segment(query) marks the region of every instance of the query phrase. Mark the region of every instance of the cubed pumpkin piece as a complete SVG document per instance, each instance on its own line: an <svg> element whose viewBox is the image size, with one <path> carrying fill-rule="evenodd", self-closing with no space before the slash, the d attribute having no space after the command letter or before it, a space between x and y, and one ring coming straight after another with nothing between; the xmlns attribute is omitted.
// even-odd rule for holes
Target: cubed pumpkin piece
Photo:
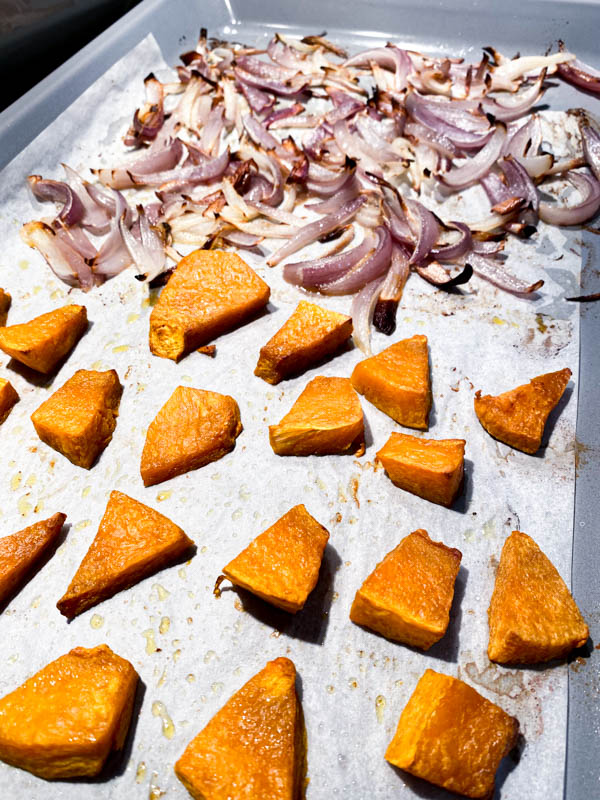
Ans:
<svg viewBox="0 0 600 800"><path fill-rule="evenodd" d="M294 614L302 609L309 595L316 585L323 555L329 536L328 531L308 513L304 505L296 505L273 525L253 540L249 546L223 568L224 576L234 584L248 590L270 603Z"/></svg>
<svg viewBox="0 0 600 800"><path fill-rule="evenodd" d="M234 448L236 439L242 430L238 404L232 397L214 392L179 386L158 413L148 429L141 459L141 475L145 486L157 484L220 459Z"/></svg>
<svg viewBox="0 0 600 800"><path fill-rule="evenodd" d="M292 315L260 351L260 356L254 374L273 385L293 375L299 374L320 360L338 350L352 333L352 322L351 317L325 309L313 303L301 301Z"/></svg>
<svg viewBox="0 0 600 800"><path fill-rule="evenodd" d="M181 260L163 290L150 316L150 350L154 355L178 361L183 355L204 345L224 333L244 323L267 304L270 294L269 286L236 253L213 250L196 250Z"/></svg>
<svg viewBox="0 0 600 800"><path fill-rule="evenodd" d="M500 441L526 453L533 454L540 448L544 429L549 415L558 403L564 392L572 374L570 369L566 368L559 371L542 375L532 379L529 383L495 396L481 396L481 392L477 391L474 401L475 412L480 422L489 434Z"/></svg>
<svg viewBox="0 0 600 800"><path fill-rule="evenodd" d="M388 762L416 776L436 785L471 798L490 798L494 788L495 775L501 761L516 744L520 723L498 706L484 698L474 689L462 681L428 669L420 679L400 718L395 736L388 746L385 757Z"/></svg>
<svg viewBox="0 0 600 800"><path fill-rule="evenodd" d="M443 637L448 627L456 577L459 571L462 553L439 542L432 541L426 531L420 529L405 537L396 548L386 555L364 582L356 594L349 617L353 622L371 629L390 639L426 650Z"/></svg>
<svg viewBox="0 0 600 800"><path fill-rule="evenodd" d="M5 421L13 407L19 401L19 396L9 380L0 378L0 424Z"/></svg>
<svg viewBox="0 0 600 800"><path fill-rule="evenodd" d="M57 604L60 613L71 619L94 605L137 583L146 577L171 564L185 553L193 544L183 531L168 518L151 508L118 491L112 491L97 534L64 595Z"/></svg>
<svg viewBox="0 0 600 800"><path fill-rule="evenodd" d="M0 760L49 780L96 776L100 773L111 751L123 749L131 719L138 678L138 674L130 662L115 654L105 643L92 649L77 647L49 664L11 693L0 699Z"/></svg>
<svg viewBox="0 0 600 800"><path fill-rule="evenodd" d="M354 368L351 378L354 388L370 402L397 422L407 427L423 430L427 430L429 413L432 405L427 338L423 335L416 335L408 339L397 342L376 355L359 362Z"/></svg>
<svg viewBox="0 0 600 800"><path fill-rule="evenodd" d="M175 765L176 775L195 800L227 800L234 797L249 800L298 800L303 795L306 764L306 749L302 710L295 688L296 672L293 662L286 658L278 658L270 662L227 701L223 707L191 742Z"/></svg>
<svg viewBox="0 0 600 800"><path fill-rule="evenodd" d="M7 292L4 289L0 288L0 327L5 326L9 309L11 304L11 295Z"/></svg>
<svg viewBox="0 0 600 800"><path fill-rule="evenodd" d="M490 632L488 654L490 660L503 664L531 664L564 657L572 650L585 644L589 636L589 630L567 587L554 566L529 535L515 530L504 543L488 614Z"/></svg>
<svg viewBox="0 0 600 800"><path fill-rule="evenodd" d="M25 323L0 328L0 349L16 360L41 373L50 373L73 348L88 327L86 307L78 305L68 305L37 317Z"/></svg>
<svg viewBox="0 0 600 800"><path fill-rule="evenodd" d="M339 454L361 451L364 447L364 433L363 412L357 395L348 378L318 376L309 382L290 410L278 424L268 427L271 446L276 454L301 456L314 455Z"/></svg>
<svg viewBox="0 0 600 800"><path fill-rule="evenodd" d="M465 439L439 440L420 438L400 433L392 433L389 439L377 455L393 483L403 489L430 501L446 506L450 506L459 492L463 477Z"/></svg>
<svg viewBox="0 0 600 800"><path fill-rule="evenodd" d="M56 513L51 517L36 523L18 532L0 539L0 606L22 587L31 573L56 541L66 519L66 514Z"/></svg>
<svg viewBox="0 0 600 800"><path fill-rule="evenodd" d="M36 431L41 440L63 455L75 465L89 469L111 440L116 424L120 400L123 388L114 369L104 372L79 370L33 413L31 418Z"/></svg>

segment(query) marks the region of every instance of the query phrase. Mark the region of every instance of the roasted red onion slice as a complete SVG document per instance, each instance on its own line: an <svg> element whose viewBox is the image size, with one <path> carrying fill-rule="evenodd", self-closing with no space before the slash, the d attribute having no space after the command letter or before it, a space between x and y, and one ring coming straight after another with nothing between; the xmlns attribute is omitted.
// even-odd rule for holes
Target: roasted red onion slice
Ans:
<svg viewBox="0 0 600 800"><path fill-rule="evenodd" d="M600 181L600 136L597 131L590 126L585 124L580 126L582 138L584 155L587 163L594 174L596 179Z"/></svg>
<svg viewBox="0 0 600 800"><path fill-rule="evenodd" d="M509 156L504 158L499 161L499 165L503 171L507 179L507 190L510 195L519 197L537 213L539 205L539 197L537 189L523 166L515 159Z"/></svg>
<svg viewBox="0 0 600 800"><path fill-rule="evenodd" d="M132 175L139 177L145 174L153 174L170 170L176 166L182 157L185 147L180 139L176 139L160 150L154 151L148 150L145 155L128 164L112 169L106 168L92 171L102 183L115 189L129 188L139 184L140 180L134 182Z"/></svg>
<svg viewBox="0 0 600 800"><path fill-rule="evenodd" d="M125 138L125 144L131 146L138 146L143 143L149 143L155 139L164 122L164 93L163 86L152 73L144 80L147 96L146 103L142 109L137 109L134 114L132 127Z"/></svg>
<svg viewBox="0 0 600 800"><path fill-rule="evenodd" d="M337 211L303 227L291 240L273 254L267 260L268 266L277 266L283 259L296 252L303 247L315 241L325 234L336 229L352 219L365 200L364 195L348 202Z"/></svg>
<svg viewBox="0 0 600 800"><path fill-rule="evenodd" d="M353 299L351 307L351 313L353 329L352 336L355 345L368 356L372 355L370 329L377 303L385 278L380 277L365 286L357 293Z"/></svg>
<svg viewBox="0 0 600 800"><path fill-rule="evenodd" d="M285 264L283 271L284 279L290 283L310 289L317 289L322 285L336 281L352 269L374 250L376 243L375 237L368 234L359 245L349 250L337 254L319 258L308 261Z"/></svg>
<svg viewBox="0 0 600 800"><path fill-rule="evenodd" d="M375 247L369 252L344 275L334 281L319 285L319 290L323 293L329 295L338 295L354 293L372 281L386 273L390 265L392 249L392 240L388 230L383 225L373 231L376 238Z"/></svg>
<svg viewBox="0 0 600 800"><path fill-rule="evenodd" d="M470 228L465 224L457 221L447 223L447 226L453 228L459 232L459 238L455 242L431 249L431 254L436 260L443 261L452 261L463 256L470 251L473 242Z"/></svg>
<svg viewBox="0 0 600 800"><path fill-rule="evenodd" d="M546 70L542 70L537 80L526 90L515 95L511 94L501 99L488 96L482 99L482 106L486 113L493 114L496 119L505 122L513 121L519 118L529 111L541 98L544 92L543 85L546 75Z"/></svg>
<svg viewBox="0 0 600 800"><path fill-rule="evenodd" d="M463 284L469 281L473 273L473 269L469 263L465 264L459 273L453 276L438 261L433 261L428 264L423 266L418 266L414 269L424 280L440 288L447 289Z"/></svg>
<svg viewBox="0 0 600 800"><path fill-rule="evenodd" d="M56 276L69 285L88 291L95 285L97 281L88 262L47 224L42 222L30 222L22 226L21 233L22 240L29 246L38 250L44 258Z"/></svg>
<svg viewBox="0 0 600 800"><path fill-rule="evenodd" d="M130 175L135 185L157 187L165 187L165 191L174 191L176 187L167 185L175 182L180 189L200 183L205 183L221 177L224 173L229 162L229 153L227 150L216 158L209 159L197 165L184 166L163 172L143 174L131 171Z"/></svg>
<svg viewBox="0 0 600 800"><path fill-rule="evenodd" d="M251 109L257 113L262 113L273 106L275 103L275 99L274 95L269 94L254 86L249 85L242 81L238 81L238 86L246 99Z"/></svg>
<svg viewBox="0 0 600 800"><path fill-rule="evenodd" d="M83 214L79 222L91 233L100 235L106 233L110 226L109 218L105 210L98 206L90 196L87 190L88 184L80 177L78 173L66 164L62 164L64 170L69 184L77 196L83 207Z"/></svg>
<svg viewBox="0 0 600 800"><path fill-rule="evenodd" d="M408 220L410 226L415 237L415 247L409 261L410 265L423 263L425 261L436 242L440 234L441 228L438 220L434 214L417 201L405 200L405 207L409 213Z"/></svg>
<svg viewBox="0 0 600 800"><path fill-rule="evenodd" d="M84 260L90 264L97 255L97 251L81 227L76 226L68 227L59 220L52 226L59 238L66 242L67 245L81 255Z"/></svg>
<svg viewBox="0 0 600 800"><path fill-rule="evenodd" d="M564 176L581 194L582 199L577 205L569 206L562 206L544 201L539 203L539 216L545 222L560 226L567 226L580 224L594 217L600 208L600 182L593 176L584 172L570 172Z"/></svg>
<svg viewBox="0 0 600 800"><path fill-rule="evenodd" d="M139 213L139 239L128 229L122 216L119 221L120 231L131 261L136 265L138 272L135 277L139 280L151 281L165 270L165 260L164 243L162 239L150 224L142 206L137 208Z"/></svg>
<svg viewBox="0 0 600 800"><path fill-rule="evenodd" d="M249 86L255 87L266 92L285 97L292 97L299 94L308 87L308 80L302 75L296 75L286 80L285 82L261 77L248 72L238 67L233 70L237 80Z"/></svg>
<svg viewBox="0 0 600 800"><path fill-rule="evenodd" d="M82 218L84 214L84 209L83 205L76 194L70 186L64 182L51 180L44 180L41 176L35 175L30 175L27 180L30 188L35 198L41 202L49 200L58 203L62 203L62 207L58 214L58 218L67 225L73 225L79 222Z"/></svg>
<svg viewBox="0 0 600 800"><path fill-rule="evenodd" d="M461 166L454 168L438 177L445 185L455 190L466 188L471 185L485 175L500 156L506 136L506 128L502 123L498 123L492 138L478 153Z"/></svg>
<svg viewBox="0 0 600 800"><path fill-rule="evenodd" d="M389 336L395 331L397 308L402 296L403 289L410 274L409 253L403 246L393 241L392 246L391 265L383 281L373 316L373 321L376 329Z"/></svg>
<svg viewBox="0 0 600 800"><path fill-rule="evenodd" d="M346 61L342 66L345 68L355 66L369 66L373 61L383 67L394 71L394 77L393 90L398 93L403 91L407 86L407 79L413 68L413 66L407 52L395 46L389 44L385 47L377 48L370 50L364 51Z"/></svg>
<svg viewBox="0 0 600 800"><path fill-rule="evenodd" d="M117 275L132 263L132 259L125 244L121 229L120 221L127 217L128 206L123 196L114 190L114 216L111 222L110 231L93 261L93 268L96 273L108 278Z"/></svg>
<svg viewBox="0 0 600 800"><path fill-rule="evenodd" d="M560 77L565 81L578 88L600 97L600 72L590 66L585 64L577 59L573 59L568 63L559 64L557 71Z"/></svg>
<svg viewBox="0 0 600 800"><path fill-rule="evenodd" d="M476 274L504 290L518 294L530 294L538 290L544 284L544 280L539 280L532 284L528 284L518 278L509 271L502 262L492 257L472 252L465 259L466 263L470 264Z"/></svg>

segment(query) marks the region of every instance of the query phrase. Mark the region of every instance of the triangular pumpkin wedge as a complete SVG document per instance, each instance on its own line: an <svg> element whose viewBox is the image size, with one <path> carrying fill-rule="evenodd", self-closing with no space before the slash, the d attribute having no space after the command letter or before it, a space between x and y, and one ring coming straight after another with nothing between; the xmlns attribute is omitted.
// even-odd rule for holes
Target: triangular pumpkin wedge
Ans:
<svg viewBox="0 0 600 800"><path fill-rule="evenodd" d="M138 678L138 674L130 662L115 654L105 643L92 649L77 647L49 664L11 693L0 699L0 760L49 780L94 776L99 774L111 751L123 749L130 723Z"/></svg>
<svg viewBox="0 0 600 800"><path fill-rule="evenodd" d="M246 800L299 800L303 796L306 749L302 711L295 687L296 671L293 663L287 658L278 658L269 663L234 695L191 742L175 766L175 772L195 800L225 800L242 797Z"/></svg>
<svg viewBox="0 0 600 800"><path fill-rule="evenodd" d="M357 395L348 378L318 376L309 382L290 410L278 424L269 427L269 435L271 446L276 454L301 456L314 455L339 454L356 451L358 455L364 451L364 426L362 409Z"/></svg>
<svg viewBox="0 0 600 800"><path fill-rule="evenodd" d="M10 381L0 378L0 424L5 421L13 407L19 400L19 396Z"/></svg>
<svg viewBox="0 0 600 800"><path fill-rule="evenodd" d="M410 338L397 342L376 355L359 362L354 368L351 378L354 388L370 402L401 425L421 430L428 430L428 417L432 404L427 337L422 335L416 335Z"/></svg>
<svg viewBox="0 0 600 800"><path fill-rule="evenodd" d="M96 536L64 595L57 603L58 610L68 618L73 618L87 609L129 587L173 562L194 544L179 527L166 517L149 507L118 491L112 491Z"/></svg>
<svg viewBox="0 0 600 800"><path fill-rule="evenodd" d="M242 429L238 404L232 397L214 392L179 386L160 410L148 429L142 454L140 471L145 486L153 485L206 465L221 458L232 450Z"/></svg>
<svg viewBox="0 0 600 800"><path fill-rule="evenodd" d="M234 584L248 590L270 603L292 613L301 610L317 582L324 550L329 538L328 531L311 516L303 505L296 505L273 525L254 539L248 547L223 568L224 575Z"/></svg>
<svg viewBox="0 0 600 800"><path fill-rule="evenodd" d="M331 311L313 303L301 301L292 315L260 351L260 355L254 374L273 385L290 376L299 374L328 355L334 353L352 334L352 317Z"/></svg>
<svg viewBox="0 0 600 800"><path fill-rule="evenodd" d="M549 415L558 403L564 392L572 374L570 369L566 368L559 371L542 375L532 379L529 383L496 396L487 395L482 397L480 390L476 393L474 401L475 411L480 422L490 435L502 442L529 454L535 453L540 447L545 426Z"/></svg>
<svg viewBox="0 0 600 800"><path fill-rule="evenodd" d="M584 645L589 636L589 630L567 587L555 567L530 536L515 530L504 543L488 614L490 636L488 650L489 659L502 664L537 663L566 656L571 650Z"/></svg>
<svg viewBox="0 0 600 800"><path fill-rule="evenodd" d="M15 591L23 585L29 575L58 537L67 516L62 513L56 513L52 517L34 524L18 532L0 539L0 606L4 603Z"/></svg>
<svg viewBox="0 0 600 800"><path fill-rule="evenodd" d="M0 328L0 349L13 358L38 372L49 373L69 353L86 330L88 324L86 307L78 305L67 305L37 317L25 323Z"/></svg>
<svg viewBox="0 0 600 800"><path fill-rule="evenodd" d="M214 250L199 249L181 259L150 314L149 348L154 355L175 360L245 322L267 304L270 294L269 286L236 253Z"/></svg>

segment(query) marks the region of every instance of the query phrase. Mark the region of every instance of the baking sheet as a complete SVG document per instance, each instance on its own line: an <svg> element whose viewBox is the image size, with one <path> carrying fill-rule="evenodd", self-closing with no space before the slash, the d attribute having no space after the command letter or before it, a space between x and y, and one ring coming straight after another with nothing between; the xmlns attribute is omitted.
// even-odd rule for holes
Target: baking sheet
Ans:
<svg viewBox="0 0 600 800"><path fill-rule="evenodd" d="M353 349L297 379L271 388L252 375L259 348L291 313L300 295L258 259L247 258L273 288L269 314L218 340L215 361L195 353L177 365L150 356L146 342L152 296L127 273L85 296L71 291L71 302L84 302L93 325L50 386L11 364L6 370L22 398L1 430L7 452L1 474L3 532L9 533L62 509L72 527L58 553L6 609L2 619L7 651L0 677L0 693L8 692L45 663L75 645L91 646L104 641L135 664L146 687L129 753L109 780L90 783L84 790L91 797L186 796L171 768L189 740L235 690L270 658L288 654L300 673L309 744L309 798L446 796L386 765L382 755L418 678L428 666L463 678L520 719L526 742L517 768L507 759L500 781L502 797L559 797L562 791L566 720L566 666L510 671L487 663L487 609L496 561L505 537L515 527L531 533L566 578L569 573L573 507L576 392L567 393L540 457L525 456L488 438L472 412L473 388L495 393L567 364L577 375L578 308L558 302L577 285L581 254L564 232L548 231L522 249L524 278L538 278L538 264L552 261L543 295L534 302L511 297L478 280L463 294L442 295L412 277L399 311L398 328L392 339L375 336L374 351L413 333L426 333L430 341L434 402L430 436L467 439L467 484L464 498L449 511L397 490L374 464L374 453L398 426L363 400L369 444L365 457L281 459L268 446L267 425L279 420L314 374L349 375L360 354ZM35 217L23 180L31 172L58 177L60 160L77 168L106 159L142 96L141 78L160 63L160 51L149 40L113 68L18 157L1 176L9 199L2 213L7 235L2 257L3 284L13 295L12 324L64 303L67 293L38 256L17 239L22 221ZM406 534L419 527L464 553L450 631L427 655L394 644L352 625L347 618L354 592L371 569ZM112 488L123 490L171 517L196 541L199 550L191 563L162 572L67 624L54 607L93 537ZM293 618L228 590L214 600L211 589L221 568L257 534L300 501L332 534L319 585L303 613ZM146 490L139 476L139 459L148 423L178 383L225 392L238 399L245 429L234 451L218 463ZM78 469L38 441L29 419L31 412L78 368L114 369L125 385L119 422L112 442L90 473ZM0 787L13 796L71 797L80 789L69 783L49 784L0 764ZM347 310L349 299L327 300L327 306Z"/></svg>

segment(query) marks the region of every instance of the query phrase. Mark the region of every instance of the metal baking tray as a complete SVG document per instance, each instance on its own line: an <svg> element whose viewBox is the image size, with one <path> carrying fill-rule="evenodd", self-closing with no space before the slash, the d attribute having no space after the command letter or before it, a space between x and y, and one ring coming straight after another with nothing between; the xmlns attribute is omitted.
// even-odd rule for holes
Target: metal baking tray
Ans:
<svg viewBox="0 0 600 800"><path fill-rule="evenodd" d="M403 45L434 53L446 52L476 57L482 45L492 44L508 54L543 52L560 38L584 60L598 68L597 34L600 11L597 3L507 0L500 3L481 3L476 0L453 0L443 4L435 0L373 0L368 5L361 0L345 0L343 4L327 0L306 0L300 2L264 0L145 0L0 115L0 170L116 61L149 33L153 33L168 63L176 64L179 54L195 43L195 34L201 26L208 27L210 35L250 43L263 41L277 30L299 35L327 30L329 37L351 48L367 47L391 38ZM576 652L569 674L569 696L565 796L569 800L589 800L600 795L600 701L600 655L594 646L600 639L600 558L597 551L595 509L600 483L600 417L597 388L600 383L600 306L589 302L582 307L580 326L580 363L576 452L577 468L573 541L572 584L574 596L590 626L591 638L585 652ZM582 260L581 295L599 291L600 238L592 228L581 230ZM573 91L561 86L552 93L553 109L579 104L599 115L600 102L592 97L577 97Z"/></svg>

